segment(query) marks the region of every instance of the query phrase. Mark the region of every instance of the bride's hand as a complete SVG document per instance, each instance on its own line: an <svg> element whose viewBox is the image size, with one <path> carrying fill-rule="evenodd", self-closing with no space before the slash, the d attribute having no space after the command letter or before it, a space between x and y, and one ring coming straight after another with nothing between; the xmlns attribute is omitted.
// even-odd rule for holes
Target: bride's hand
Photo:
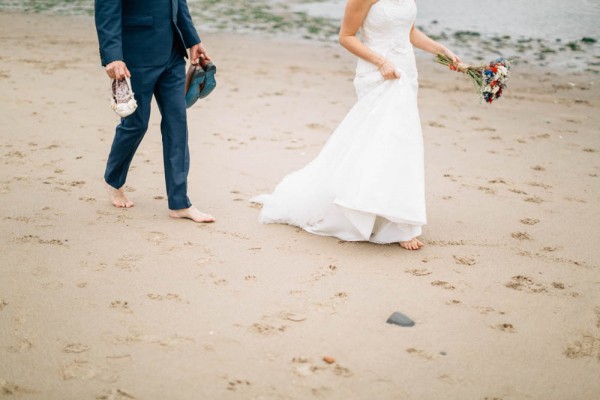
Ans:
<svg viewBox="0 0 600 400"><path fill-rule="evenodd" d="M463 62L461 58L453 53L452 51L446 48L443 49L443 54L450 58L455 66L461 64L463 64Z"/></svg>
<svg viewBox="0 0 600 400"><path fill-rule="evenodd" d="M384 79L387 80L398 79L401 77L399 72L396 67L393 63L387 60L386 60L378 67L379 71Z"/></svg>

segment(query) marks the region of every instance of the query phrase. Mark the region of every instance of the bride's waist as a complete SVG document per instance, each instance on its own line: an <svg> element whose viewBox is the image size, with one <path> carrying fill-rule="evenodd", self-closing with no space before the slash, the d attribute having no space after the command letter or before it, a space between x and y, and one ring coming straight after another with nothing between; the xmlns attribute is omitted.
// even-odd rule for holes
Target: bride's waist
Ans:
<svg viewBox="0 0 600 400"><path fill-rule="evenodd" d="M413 46L409 40L391 41L383 41L365 40L364 44L370 49L384 56L388 55L397 54L408 54L413 53Z"/></svg>
<svg viewBox="0 0 600 400"><path fill-rule="evenodd" d="M413 52L411 51L408 53L399 53L391 52L383 54L379 53L398 68L408 73L413 71L416 72L416 60ZM357 74L363 74L378 70L377 66L365 60L359 58L356 70Z"/></svg>

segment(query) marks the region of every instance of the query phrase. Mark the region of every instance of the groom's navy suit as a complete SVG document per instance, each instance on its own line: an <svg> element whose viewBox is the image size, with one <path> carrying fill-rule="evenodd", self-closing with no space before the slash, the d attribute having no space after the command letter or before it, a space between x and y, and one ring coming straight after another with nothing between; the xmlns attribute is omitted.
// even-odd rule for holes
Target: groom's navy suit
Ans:
<svg viewBox="0 0 600 400"><path fill-rule="evenodd" d="M169 208L174 210L188 208L191 204L187 196L187 177L189 169L189 156L185 93L185 65L186 49L201 42L192 22L186 0L95 0L95 15L102 65L106 65L114 61L124 61L131 73L131 81L138 107L135 113L121 121L117 127L104 178L111 187L118 188L124 185L131 161L148 127L152 97L155 96L162 116L161 127L163 146L163 153Z"/></svg>

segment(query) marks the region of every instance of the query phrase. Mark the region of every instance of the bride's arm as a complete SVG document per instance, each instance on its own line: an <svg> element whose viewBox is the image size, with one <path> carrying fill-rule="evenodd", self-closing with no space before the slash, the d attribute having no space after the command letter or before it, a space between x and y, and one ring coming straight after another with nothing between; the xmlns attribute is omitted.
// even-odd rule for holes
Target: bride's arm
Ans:
<svg viewBox="0 0 600 400"><path fill-rule="evenodd" d="M413 25L410 34L410 40L413 46L425 51L436 55L439 54L445 54L452 60L454 64L461 64L462 60L446 47L430 38L425 34Z"/></svg>
<svg viewBox="0 0 600 400"><path fill-rule="evenodd" d="M348 0L339 36L339 41L341 45L353 54L377 66L380 72L385 79L394 79L401 78L396 68L392 63L363 44L356 36L358 31L362 25L372 5L379 0Z"/></svg>

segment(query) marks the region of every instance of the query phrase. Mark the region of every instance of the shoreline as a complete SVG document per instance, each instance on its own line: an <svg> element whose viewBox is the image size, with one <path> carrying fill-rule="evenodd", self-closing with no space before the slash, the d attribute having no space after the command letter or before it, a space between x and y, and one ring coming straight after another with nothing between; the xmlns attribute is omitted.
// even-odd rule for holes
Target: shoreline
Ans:
<svg viewBox="0 0 600 400"><path fill-rule="evenodd" d="M258 211L247 201L255 195L271 191L283 175L305 165L318 151L355 101L353 79L356 60L338 46L311 42L257 38L245 35L213 34L205 40L218 68L216 91L188 111L191 159L190 196L197 207L216 216L216 224L202 225L168 218L158 110L153 107L150 128L133 161L125 191L137 206L124 211L110 206L101 179L117 119L109 107L109 82L100 66L92 18L0 13L0 97L2 101L0 143L0 251L3 255L0 308L0 396L42 400L99 399L345 399L358 398L435 400L443 397L460 399L589 398L600 391L600 252L595 242L600 224L599 96L593 73L516 68L507 95L490 106L478 103L469 80L419 56L419 104L425 144L428 221L422 237L427 247L414 253L395 246L345 242L309 234L289 226L258 224ZM389 325L384 321L397 310L417 322L411 329Z"/></svg>
<svg viewBox="0 0 600 400"><path fill-rule="evenodd" d="M426 33L462 54L464 59L472 63L487 62L499 57L507 58L518 64L525 66L539 66L554 70L571 70L600 74L600 37L585 36L577 39L567 40L534 36L489 34L467 29L460 30L442 29L437 20L422 21L417 19L417 26ZM279 39L292 40L296 39L326 43L336 43L340 20L309 12L310 6L303 11L300 6L308 6L304 2L298 1L289 5L267 0L261 0L249 7L243 8L237 3L191 2L190 9L195 20L204 22L198 27L199 31L209 34L234 34L249 35L267 40ZM34 12L45 15L55 15L68 14L93 16L93 6L82 0L60 7L50 0L36 5L25 4L9 6L0 4L0 12Z"/></svg>

